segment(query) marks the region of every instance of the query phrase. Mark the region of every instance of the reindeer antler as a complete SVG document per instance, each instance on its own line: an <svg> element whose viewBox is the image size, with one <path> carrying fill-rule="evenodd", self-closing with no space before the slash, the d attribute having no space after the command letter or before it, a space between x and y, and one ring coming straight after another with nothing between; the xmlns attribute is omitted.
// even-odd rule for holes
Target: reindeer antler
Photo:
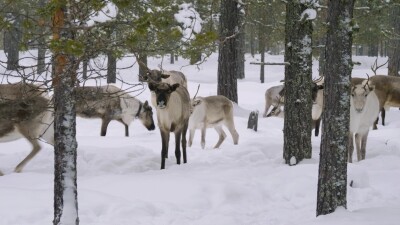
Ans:
<svg viewBox="0 0 400 225"><path fill-rule="evenodd" d="M378 69L382 67L388 63L388 59L384 64L378 66L377 60L379 59L377 58L376 58L374 63L371 67L371 69L374 73L374 75L377 75L376 72Z"/></svg>
<svg viewBox="0 0 400 225"><path fill-rule="evenodd" d="M194 100L198 93L200 86L200 85L199 83L195 96L194 94L193 100Z"/></svg>

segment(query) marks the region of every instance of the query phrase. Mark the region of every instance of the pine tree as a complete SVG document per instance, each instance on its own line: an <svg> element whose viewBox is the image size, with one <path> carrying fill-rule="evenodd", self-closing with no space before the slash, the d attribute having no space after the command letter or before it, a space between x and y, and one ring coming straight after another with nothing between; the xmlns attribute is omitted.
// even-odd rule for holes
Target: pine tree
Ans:
<svg viewBox="0 0 400 225"><path fill-rule="evenodd" d="M324 94L324 101L323 130L320 151L320 157L318 183L317 204L316 216L332 213L339 207L347 208L347 157L349 145L350 103L350 80L352 68L352 20L354 4L354 0L330 0L328 4L328 11L327 20L328 26L326 48L326 60L324 71L325 75Z"/></svg>

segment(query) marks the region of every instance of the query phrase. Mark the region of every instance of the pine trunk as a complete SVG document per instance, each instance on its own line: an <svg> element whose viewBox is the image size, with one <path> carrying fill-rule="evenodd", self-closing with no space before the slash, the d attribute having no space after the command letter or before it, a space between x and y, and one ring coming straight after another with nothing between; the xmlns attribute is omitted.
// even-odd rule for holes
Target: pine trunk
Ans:
<svg viewBox="0 0 400 225"><path fill-rule="evenodd" d="M398 4L394 4L391 9L390 14L391 26L394 33L392 35L393 38L389 40L389 54L388 71L388 75L393 76L400 76L400 22L400 5Z"/></svg>
<svg viewBox="0 0 400 225"><path fill-rule="evenodd" d="M295 165L305 158L311 158L312 147L311 144L311 117L312 97L311 93L312 87L312 52L311 48L312 42L312 22L306 18L301 18L302 12L309 7L298 1L289 1L286 6L285 46L285 62L291 63L285 67L285 88L284 143L284 148L283 155L286 164Z"/></svg>
<svg viewBox="0 0 400 225"><path fill-rule="evenodd" d="M53 84L54 90L54 113L55 141L54 150L55 154L54 202L54 218L53 225L70 224L79 224L78 212L77 189L77 180L76 159L77 155L76 126L75 101L73 93L76 80L76 67L74 58L66 54L59 50L55 50L54 55L54 64ZM53 17L53 41L61 41L75 38L69 28L69 24L66 20L66 6L59 2L61 8L56 8Z"/></svg>
<svg viewBox="0 0 400 225"><path fill-rule="evenodd" d="M117 62L116 58L113 53L114 52L108 52L107 57L108 55L107 78L107 83L116 83L116 71L117 67L116 62Z"/></svg>
<svg viewBox="0 0 400 225"><path fill-rule="evenodd" d="M14 19L14 23L12 27L9 31L5 33L5 40L8 41L3 44L8 47L6 47L6 52L8 53L7 58L7 70L17 70L19 66L19 46L21 39L21 17L15 14Z"/></svg>
<svg viewBox="0 0 400 225"><path fill-rule="evenodd" d="M321 141L317 201L317 216L332 213L339 207L347 208L347 157L349 145L350 105L350 100L352 61L352 26L351 28L354 4L354 0L330 0L328 4L328 15L327 19L328 27L327 34L326 51L330 54L326 54L324 96L324 108L323 125L324 127Z"/></svg>
<svg viewBox="0 0 400 225"><path fill-rule="evenodd" d="M222 95L226 97L232 101L238 103L237 86L237 80L239 68L238 69L239 59L237 58L239 49L237 45L237 39L239 20L239 9L237 1L233 0L221 0L220 30L220 38L218 64L218 87L217 94Z"/></svg>

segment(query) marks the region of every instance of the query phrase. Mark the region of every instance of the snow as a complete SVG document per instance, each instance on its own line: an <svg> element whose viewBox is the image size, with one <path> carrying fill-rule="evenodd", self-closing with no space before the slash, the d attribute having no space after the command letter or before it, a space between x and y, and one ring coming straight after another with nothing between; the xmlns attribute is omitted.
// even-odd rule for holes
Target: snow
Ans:
<svg viewBox="0 0 400 225"><path fill-rule="evenodd" d="M118 8L112 3L111 2L107 2L105 6L99 11L97 12L93 12L89 17L89 19L86 23L87 26L92 26L98 23L103 23L111 20L115 18L116 18L118 12Z"/></svg>
<svg viewBox="0 0 400 225"><path fill-rule="evenodd" d="M313 158L304 160L292 167L283 163L283 120L279 118L258 118L258 132L247 128L248 115L252 110L264 111L264 94L267 88L278 85L284 76L284 66L266 66L266 84L259 83L259 66L248 64L259 60L259 55L254 59L246 55L246 78L238 81L239 105L235 106L235 125L240 136L238 145L233 145L232 138L225 128L227 137L219 149L212 149L218 139L217 134L213 129L207 131L205 151L200 148L200 132L196 133L192 147L188 149L188 164L176 165L174 153L174 139L171 133L169 157L166 161L166 170L160 170L161 139L159 130L147 131L139 121L134 120L130 127L130 137L124 137L124 126L114 121L110 123L106 137L100 137L101 120L77 118L78 154L77 158L79 219L82 225L130 225L134 224L153 225L167 224L174 225L244 225L287 225L291 224L308 225L397 225L400 220L400 113L397 108L391 108L386 115L387 126L378 125L378 130L369 131L366 160L348 164L348 174L347 209L339 208L333 214L316 217L316 206L320 137L312 137ZM42 143L43 148L21 173L14 173L13 169L30 151L29 143L22 139L1 144L0 157L0 169L5 175L0 177L0 225L38 225L53 224L53 205L54 155L52 146ZM205 63L199 66L188 66L188 61L180 58L173 66L164 62L163 68L170 70L180 70L187 75L189 92L193 97L197 90L197 85L201 84L198 96L214 95L217 91L217 54L213 54ZM362 62L360 66L354 66L353 77L365 77L376 58L353 56L354 61ZM120 70L120 75L128 82L137 82L137 64L132 68ZM149 58L149 68L155 68L162 63L162 58ZM266 62L283 62L283 56L266 55ZM150 100L150 93L148 89L136 97L142 101ZM118 68L131 64L131 57L118 61ZM318 62L313 63L313 77L318 77ZM380 68L377 74L387 74L387 68ZM385 62L388 58L379 58L378 63ZM27 64L32 63L26 58L22 63ZM4 62L4 55L1 51L0 60ZM127 84L118 83L117 85L127 87Z"/></svg>
<svg viewBox="0 0 400 225"><path fill-rule="evenodd" d="M193 39L194 38L194 34L199 33L201 32L202 26L203 21L202 20L199 13L194 9L192 4L190 3L186 3L179 5L179 9L178 13L175 14L174 17L177 22L181 24L182 28L183 40Z"/></svg>
<svg viewBox="0 0 400 225"><path fill-rule="evenodd" d="M306 19L307 20L312 20L316 19L317 15L317 11L314 9L307 9L305 10L304 10L300 16L300 20Z"/></svg>

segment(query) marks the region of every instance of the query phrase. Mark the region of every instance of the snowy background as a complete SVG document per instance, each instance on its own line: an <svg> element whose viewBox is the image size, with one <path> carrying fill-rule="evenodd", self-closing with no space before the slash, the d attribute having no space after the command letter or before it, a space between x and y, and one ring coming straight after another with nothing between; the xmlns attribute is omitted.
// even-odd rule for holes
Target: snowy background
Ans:
<svg viewBox="0 0 400 225"><path fill-rule="evenodd" d="M101 120L77 118L78 164L78 192L80 224L91 225L170 225L311 225L315 224L334 225L400 225L400 112L398 108L392 108L386 115L387 126L379 125L378 130L371 131L368 138L366 160L348 165L348 181L354 180L353 187L348 186L348 209L339 209L333 214L316 217L317 180L318 172L320 137L312 137L313 154L311 159L305 160L296 166L288 167L283 160L283 120L279 118L259 118L258 132L246 128L249 112L258 109L261 115L264 109L264 94L267 88L279 84L284 77L284 66L266 66L266 84L259 83L259 66L248 64L257 60L259 56L254 59L246 55L246 78L238 81L239 104L235 109L235 123L239 136L239 145L234 145L230 133L219 149L212 149L218 138L214 129L207 129L206 150L200 148L200 131L196 133L193 145L188 151L188 164L176 165L174 153L174 137L170 141L170 149L165 170L160 170L161 139L158 128L150 132L137 120L130 125L130 137L124 137L124 127L118 122L111 122L106 137L100 137ZM32 149L27 140L21 140L0 144L0 169L5 175L0 177L0 225L38 225L53 224L53 187L54 155L52 146L42 143L43 149L25 168L22 173L14 173L13 169ZM200 83L199 96L215 95L217 91L217 53L200 66L188 66L188 61L181 59L171 66L166 58L149 58L149 67L155 69L160 63L166 70L180 70L187 76L189 92L193 97ZM370 67L376 58L364 57L353 57L362 64L354 67L353 76L362 77L372 73ZM133 68L118 71L120 77L137 84L137 64ZM150 91L146 88L137 98L143 101L150 100ZM266 62L282 62L284 57L267 55ZM132 63L132 57L118 61L118 67L123 67ZM314 62L313 77L318 77L318 63ZM378 73L387 75L387 68L381 68ZM4 54L0 52L0 60L4 60ZM378 62L385 62L386 58L380 58ZM26 59L23 64L34 63ZM117 82L117 86L128 87ZM1 68L1 75L6 72Z"/></svg>

